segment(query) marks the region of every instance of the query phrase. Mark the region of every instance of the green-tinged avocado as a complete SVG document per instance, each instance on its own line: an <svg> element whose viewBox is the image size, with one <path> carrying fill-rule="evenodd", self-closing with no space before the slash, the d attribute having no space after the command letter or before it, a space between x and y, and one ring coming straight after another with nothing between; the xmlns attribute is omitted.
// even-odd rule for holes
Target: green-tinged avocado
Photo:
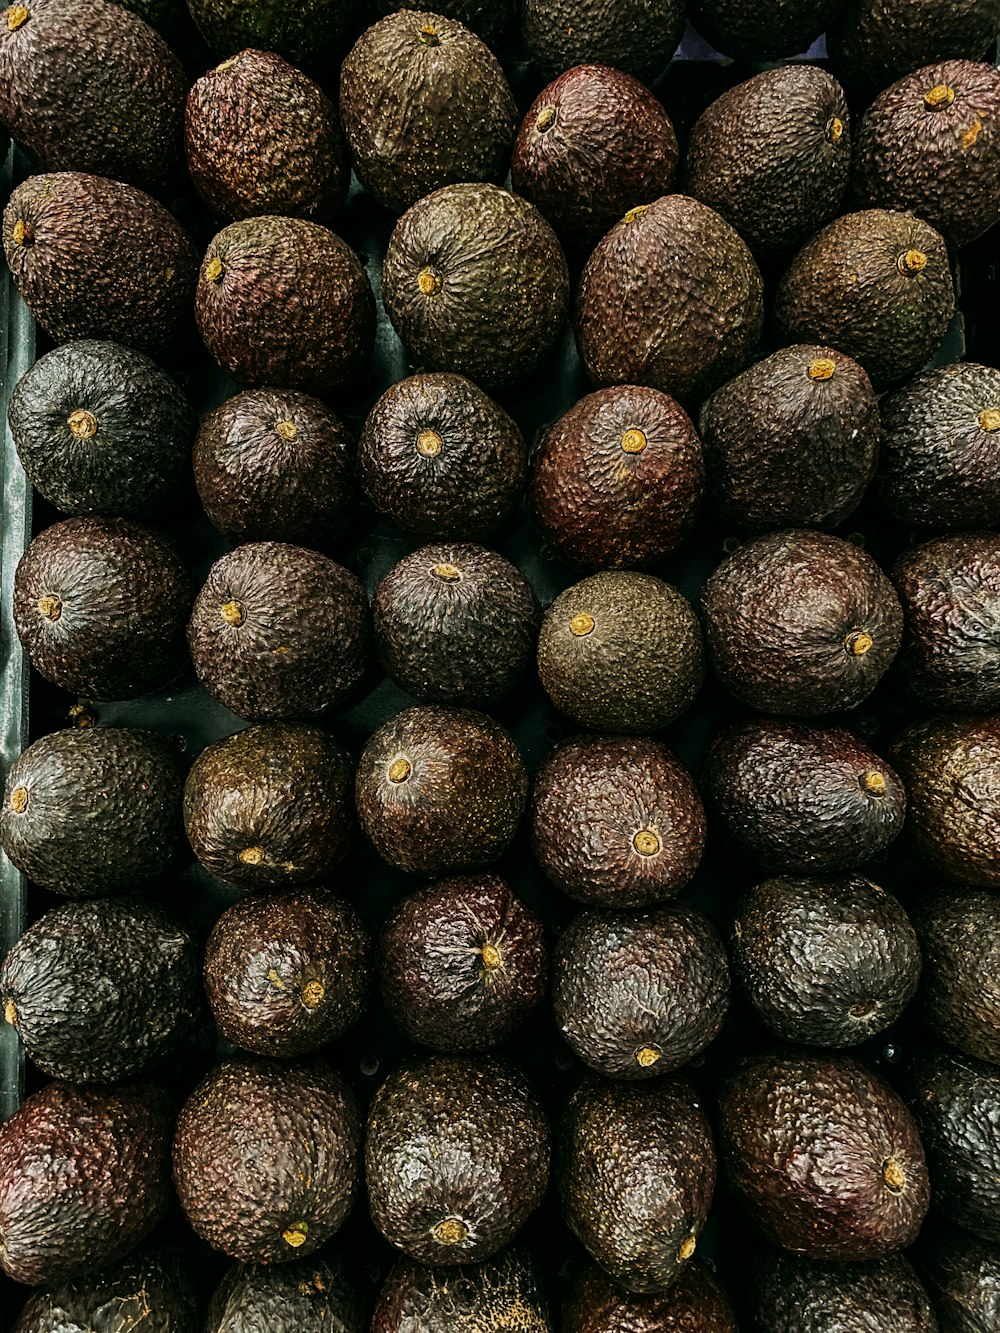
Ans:
<svg viewBox="0 0 1000 1333"><path fill-rule="evenodd" d="M312 1253L337 1231L352 1207L358 1188L361 1148L361 1121L355 1097L341 1076L323 1062L293 1063L237 1058L215 1067L197 1086L181 1109L173 1145L173 1179L180 1202L194 1231L217 1250L244 1262L279 1264Z"/></svg>
<svg viewBox="0 0 1000 1333"><path fill-rule="evenodd" d="M921 1245L917 1252L920 1271L934 1302L938 1316L940 1333L993 1333L1000 1324L1000 1249L956 1230L944 1236L936 1236Z"/></svg>
<svg viewBox="0 0 1000 1333"><path fill-rule="evenodd" d="M470 709L424 706L402 711L378 728L368 740L356 771L356 801L361 828L386 862L404 871L431 874L491 864L507 849L519 824L527 796L528 780L522 757L509 733L489 716Z"/></svg>
<svg viewBox="0 0 1000 1333"><path fill-rule="evenodd" d="M620 69L647 82L655 78L671 60L683 34L685 19L683 0L522 0L520 7L521 34L533 63L545 77L551 78L576 65L599 64Z"/></svg>
<svg viewBox="0 0 1000 1333"><path fill-rule="evenodd" d="M575 1090L562 1113L556 1170L564 1220L602 1270L629 1293L663 1292L682 1278L706 1220L716 1183L716 1156L708 1120L692 1085L677 1075L643 1086L609 1082L591 1075Z"/></svg>
<svg viewBox="0 0 1000 1333"><path fill-rule="evenodd" d="M752 535L784 527L835 528L859 506L875 472L880 436L879 408L869 378L859 364L831 348L802 344L782 349L750 367L714 393L701 407L698 424L710 487L723 520Z"/></svg>
<svg viewBox="0 0 1000 1333"><path fill-rule="evenodd" d="M857 1333L938 1333L938 1324L928 1296L907 1259L900 1254L865 1263L825 1262L771 1251L758 1262L753 1282L752 1307L755 1318L754 1327L766 1333Z"/></svg>
<svg viewBox="0 0 1000 1333"><path fill-rule="evenodd" d="M915 1123L901 1099L878 1074L853 1058L825 1053L803 1054L791 1052L746 1057L724 1084L719 1095L720 1156L729 1182L767 1238L781 1247L813 1259L875 1260L897 1252L914 1241L927 1211L930 1192L924 1155Z"/></svg>
<svg viewBox="0 0 1000 1333"><path fill-rule="evenodd" d="M577 291L575 321L578 350L591 380L599 387L614 384L646 384L688 403L696 403L745 366L753 355L763 325L762 278L746 243L718 213L686 195L667 195L650 204L631 208L599 243L586 263Z"/></svg>
<svg viewBox="0 0 1000 1333"><path fill-rule="evenodd" d="M39 738L12 763L8 771L0 817L0 841L7 856L33 883L68 897L81 898L128 889L162 875L176 863L184 846L182 815L183 769L176 747L154 734L134 728L69 728Z"/></svg>
<svg viewBox="0 0 1000 1333"><path fill-rule="evenodd" d="M145 1238L167 1210L170 1199L169 1156L171 1109L162 1091L147 1084L88 1089L57 1081L26 1097L18 1110L0 1127L0 1268L17 1281L32 1285L59 1283L118 1262Z"/></svg>
<svg viewBox="0 0 1000 1333"><path fill-rule="evenodd" d="M541 367L562 333L569 309L569 279L566 261L553 229L529 202L494 185L467 182L440 188L413 205L398 221L389 240L382 272L382 296L389 319L415 361L430 370L450 370L469 376L489 392L510 387Z"/></svg>
<svg viewBox="0 0 1000 1333"><path fill-rule="evenodd" d="M369 1333L363 1301L353 1279L349 1277L344 1264L317 1256L313 1259L274 1266L233 1264L211 1297L203 1333L279 1333Z"/></svg>
<svg viewBox="0 0 1000 1333"><path fill-rule="evenodd" d="M910 908L910 916L917 931L923 954L923 969L919 1001L924 1020L934 1034L967 1055L1000 1066L1000 897L986 890L951 887L934 890L920 897Z"/></svg>
<svg viewBox="0 0 1000 1333"><path fill-rule="evenodd" d="M68 519L46 528L31 540L14 573L13 619L24 649L38 673L61 689L93 699L128 699L157 690L175 678L185 666L183 631L192 600L188 574L174 545L150 527L119 519L83 517Z"/></svg>
<svg viewBox="0 0 1000 1333"><path fill-rule="evenodd" d="M239 716L253 721L294 717L315 718L336 704L359 683L368 661L371 634L367 596L355 575L322 554L300 547L276 542L257 542L238 547L215 562L195 602L188 629L188 641L194 668L207 691Z"/></svg>
<svg viewBox="0 0 1000 1333"><path fill-rule="evenodd" d="M390 1243L420 1263L451 1266L486 1261L512 1240L544 1196L549 1178L550 1133L541 1102L518 1069L493 1057L436 1056L404 1066L386 1079L373 1098L368 1121L365 1162L371 1220Z"/></svg>
<svg viewBox="0 0 1000 1333"><path fill-rule="evenodd" d="M983 59L1000 32L1000 0L924 0L916 7L908 0L846 0L827 32L828 51L839 69L870 94L921 67L942 59Z"/></svg>
<svg viewBox="0 0 1000 1333"><path fill-rule="evenodd" d="M434 1268L401 1258L389 1272L379 1294L372 1326L379 1333L463 1333L553 1333L546 1302L543 1283L527 1251L515 1245L484 1264Z"/></svg>
<svg viewBox="0 0 1000 1333"><path fill-rule="evenodd" d="M663 728L689 708L703 683L704 651L699 621L689 602L671 585L651 575L627 571L608 571L586 578L560 594L546 611L540 632L537 663L541 682L555 706L583 727L612 732L643 733Z"/></svg>
<svg viewBox="0 0 1000 1333"><path fill-rule="evenodd" d="M407 896L388 914L376 946L381 999L400 1028L413 1040L438 1051L456 1052L484 1050L508 1039L544 997L547 974L547 950L541 922L497 874L444 879Z"/></svg>
<svg viewBox="0 0 1000 1333"><path fill-rule="evenodd" d="M352 0L302 0L293 6L263 5L245 0L188 0L188 8L200 34L209 48L220 57L231 57L249 48L277 53L295 65L310 69L320 77L330 74L342 53L351 18Z"/></svg>
<svg viewBox="0 0 1000 1333"><path fill-rule="evenodd" d="M844 0L765 0L749 5L740 0L693 0L690 16L698 31L721 53L733 59L754 63L780 60L805 53L825 30L840 8Z"/></svg>
<svg viewBox="0 0 1000 1333"><path fill-rule="evenodd" d="M733 974L768 1028L784 1040L833 1048L851 1047L886 1029L899 1018L916 993L921 967L921 955L916 933L898 899L862 878L799 879L783 877L765 880L751 888L738 903L729 943Z"/></svg>
<svg viewBox="0 0 1000 1333"><path fill-rule="evenodd" d="M389 677L420 702L485 705L508 693L525 678L535 654L540 609L531 586L515 566L494 551L470 544L441 544L423 547L400 560L381 580L372 602L375 648L380 665Z"/></svg>
<svg viewBox="0 0 1000 1333"><path fill-rule="evenodd" d="M902 638L903 614L894 588L871 556L854 544L828 534L804 529L767 534L744 543L721 563L703 587L701 600L709 658L722 685L740 701L762 711L805 717L855 707L871 693L896 656Z"/></svg>
<svg viewBox="0 0 1000 1333"><path fill-rule="evenodd" d="M696 1264L688 1264L665 1293L648 1295L627 1293L597 1268L590 1266L580 1271L573 1280L563 1307L561 1327L564 1333L738 1333L735 1318L724 1293L708 1270Z"/></svg>

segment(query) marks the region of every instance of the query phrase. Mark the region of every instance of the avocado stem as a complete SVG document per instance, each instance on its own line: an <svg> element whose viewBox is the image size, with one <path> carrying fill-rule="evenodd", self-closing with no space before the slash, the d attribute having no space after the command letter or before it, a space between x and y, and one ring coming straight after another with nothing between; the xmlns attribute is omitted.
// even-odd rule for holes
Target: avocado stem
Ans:
<svg viewBox="0 0 1000 1333"><path fill-rule="evenodd" d="M691 1258L695 1252L697 1243L695 1235L690 1235L683 1242L678 1252L678 1257L682 1262Z"/></svg>
<svg viewBox="0 0 1000 1333"><path fill-rule="evenodd" d="M310 1009L316 1008L323 1000L325 993L325 989L322 983L317 979L311 979L301 988L301 1000L304 1006Z"/></svg>
<svg viewBox="0 0 1000 1333"><path fill-rule="evenodd" d="M275 429L277 434L283 439L290 442L297 439L297 429L293 421L286 419L276 423Z"/></svg>
<svg viewBox="0 0 1000 1333"><path fill-rule="evenodd" d="M204 275L207 281L214 283L221 281L225 271L225 267L219 256L213 256L207 263L204 271Z"/></svg>
<svg viewBox="0 0 1000 1333"><path fill-rule="evenodd" d="M443 285L442 275L432 267L426 265L418 275L418 286L422 295L429 297L439 294Z"/></svg>
<svg viewBox="0 0 1000 1333"><path fill-rule="evenodd" d="M418 435L416 445L417 452L427 459L435 457L441 452L443 445L442 439L438 433L432 430L425 430Z"/></svg>
<svg viewBox="0 0 1000 1333"><path fill-rule="evenodd" d="M27 810L29 802L29 797L27 789L23 785L14 789L11 795L10 802L10 807L15 814L22 814Z"/></svg>
<svg viewBox="0 0 1000 1333"><path fill-rule="evenodd" d="M15 1027L18 1025L18 1016L15 1004L13 1000L9 998L5 1001L4 1012L4 1017L6 1022Z"/></svg>
<svg viewBox="0 0 1000 1333"><path fill-rule="evenodd" d="M535 123L535 129L540 133L546 133L555 123L557 116L556 109L550 105L543 107L538 116Z"/></svg>
<svg viewBox="0 0 1000 1333"><path fill-rule="evenodd" d="M906 1176L898 1162L893 1158L888 1158L883 1165L883 1180L890 1191L897 1194L902 1192L906 1183Z"/></svg>
<svg viewBox="0 0 1000 1333"><path fill-rule="evenodd" d="M997 431L1000 427L1000 410L991 408L988 408L981 411L977 419L981 429L989 433Z"/></svg>
<svg viewBox="0 0 1000 1333"><path fill-rule="evenodd" d="M592 632L595 627L595 621L588 613L584 612L575 616L571 619L569 627L572 634L579 637L584 636Z"/></svg>
<svg viewBox="0 0 1000 1333"><path fill-rule="evenodd" d="M902 254L897 261L897 267L902 274L919 273L926 267L927 257L925 253L915 249L911 249Z"/></svg>
<svg viewBox="0 0 1000 1333"><path fill-rule="evenodd" d="M639 454L647 447L647 438L641 429L635 428L627 429L621 439L621 449L628 454Z"/></svg>
<svg viewBox="0 0 1000 1333"><path fill-rule="evenodd" d="M853 656L858 657L865 655L873 645L874 641L871 635L865 631L853 631L846 636L844 641L846 650Z"/></svg>
<svg viewBox="0 0 1000 1333"><path fill-rule="evenodd" d="M37 604L37 609L43 617L54 623L60 619L62 612L62 603L60 598L52 593L41 597Z"/></svg>
<svg viewBox="0 0 1000 1333"><path fill-rule="evenodd" d="M653 856L659 853L662 847L661 839L652 829L642 829L636 833L633 839L633 846L636 852L645 857Z"/></svg>
<svg viewBox="0 0 1000 1333"><path fill-rule="evenodd" d="M808 364L807 373L809 380L823 382L832 378L836 370L836 364L831 358L816 358Z"/></svg>
<svg viewBox="0 0 1000 1333"><path fill-rule="evenodd" d="M832 143L837 143L843 135L843 124L840 118L833 116L829 121L826 128L828 140Z"/></svg>
<svg viewBox="0 0 1000 1333"><path fill-rule="evenodd" d="M12 239L15 245L28 247L34 242L34 229L31 223L22 219L17 219L14 224L12 230Z"/></svg>
<svg viewBox="0 0 1000 1333"><path fill-rule="evenodd" d="M662 1056L662 1052L659 1048L652 1046L645 1046L636 1051L635 1056L637 1062L642 1069L650 1068L658 1062Z"/></svg>
<svg viewBox="0 0 1000 1333"><path fill-rule="evenodd" d="M7 10L7 26L9 31L15 31L23 25L30 15L30 11L26 6L20 5L16 5Z"/></svg>
<svg viewBox="0 0 1000 1333"><path fill-rule="evenodd" d="M923 100L926 107L933 110L949 106L954 102L955 92L953 88L943 84L934 86L924 94Z"/></svg>
<svg viewBox="0 0 1000 1333"><path fill-rule="evenodd" d="M462 1243L468 1237L468 1228L462 1221L456 1218L446 1218L432 1227L432 1234L435 1240L444 1245L453 1245Z"/></svg>
<svg viewBox="0 0 1000 1333"><path fill-rule="evenodd" d="M885 778L881 773L873 770L869 770L862 775L861 784L864 789L871 794L876 796L880 796L884 795L887 786Z"/></svg>
<svg viewBox="0 0 1000 1333"><path fill-rule="evenodd" d="M243 624L246 618L246 609L236 598L224 603L220 610L220 617L230 626L237 627Z"/></svg>
<svg viewBox="0 0 1000 1333"><path fill-rule="evenodd" d="M92 438L97 433L97 420L92 413L84 409L76 409L68 418L67 423L73 436L80 441Z"/></svg>
<svg viewBox="0 0 1000 1333"><path fill-rule="evenodd" d="M462 577L461 571L454 565L450 563L441 563L432 567L431 573L435 576L447 582L452 582L461 581Z"/></svg>
<svg viewBox="0 0 1000 1333"><path fill-rule="evenodd" d="M404 783L409 777L412 771L411 765L407 759L401 757L391 763L388 770L388 777L390 782L396 785Z"/></svg>
<svg viewBox="0 0 1000 1333"><path fill-rule="evenodd" d="M421 44L430 47L436 47L440 45L440 38L435 28L429 23L425 23L421 28L418 39Z"/></svg>
<svg viewBox="0 0 1000 1333"><path fill-rule="evenodd" d="M481 955L484 966L487 970L492 971L502 966L503 960L500 951L496 945L487 941L483 945L481 951Z"/></svg>
<svg viewBox="0 0 1000 1333"><path fill-rule="evenodd" d="M238 854L238 860L245 865L256 866L262 864L266 858L265 850L259 846L252 846L242 849Z"/></svg>
<svg viewBox="0 0 1000 1333"><path fill-rule="evenodd" d="M629 210L625 215L623 220L626 224L630 224L640 218L645 212L648 206L644 205L640 205Z"/></svg>
<svg viewBox="0 0 1000 1333"><path fill-rule="evenodd" d="M292 1248L298 1248L306 1241L309 1229L308 1224L303 1221L299 1221L292 1224L282 1232L282 1237Z"/></svg>

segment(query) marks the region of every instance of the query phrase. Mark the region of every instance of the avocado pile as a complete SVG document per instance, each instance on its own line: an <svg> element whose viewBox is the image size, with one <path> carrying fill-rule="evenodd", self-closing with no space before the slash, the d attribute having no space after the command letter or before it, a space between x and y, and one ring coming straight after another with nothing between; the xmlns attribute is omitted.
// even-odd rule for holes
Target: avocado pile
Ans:
<svg viewBox="0 0 1000 1333"><path fill-rule="evenodd" d="M7 1051L23 1053L23 1092L0 1127L0 1333L1000 1333L1000 368L962 342L975 280L1000 231L1000 0L444 0L432 11L385 0L304 0L293 6L208 0L19 0L0 11L0 153L12 142L1 228L10 286L33 316L37 358L4 392L12 496L19 462L33 490L33 536L6 579L0 645L29 664L30 734L3 771L0 847L25 900L1 903L0 1016Z"/></svg>

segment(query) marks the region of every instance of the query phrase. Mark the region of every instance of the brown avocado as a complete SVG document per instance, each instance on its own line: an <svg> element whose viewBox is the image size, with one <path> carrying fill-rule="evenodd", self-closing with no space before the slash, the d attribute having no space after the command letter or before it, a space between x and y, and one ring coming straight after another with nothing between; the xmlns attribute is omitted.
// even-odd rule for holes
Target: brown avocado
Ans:
<svg viewBox="0 0 1000 1333"><path fill-rule="evenodd" d="M835 1327L837 1333L938 1333L938 1325L931 1302L908 1260L900 1254L865 1263L826 1262L770 1251L757 1264L753 1282L754 1327L769 1333L831 1333Z"/></svg>
<svg viewBox="0 0 1000 1333"><path fill-rule="evenodd" d="M924 961L919 1000L923 1018L933 1034L968 1056L1000 1066L1000 901L996 894L982 889L948 887L932 890L918 898L909 910L919 937Z"/></svg>
<svg viewBox="0 0 1000 1333"><path fill-rule="evenodd" d="M1000 32L1000 0L922 0L917 9L907 0L846 0L826 33L828 50L837 67L868 95L921 67L946 59L983 59Z"/></svg>
<svg viewBox="0 0 1000 1333"><path fill-rule="evenodd" d="M514 1245L484 1264L441 1268L401 1259L390 1269L379 1294L372 1326L379 1333L489 1333L502 1329L510 1333L553 1333L541 1277L526 1250Z"/></svg>
<svg viewBox="0 0 1000 1333"><path fill-rule="evenodd" d="M211 1296L203 1333L314 1333L369 1333L364 1301L345 1264L327 1256L279 1265L233 1264Z"/></svg>
<svg viewBox="0 0 1000 1333"><path fill-rule="evenodd" d="M735 1318L725 1294L706 1268L690 1263L663 1294L639 1295L625 1292L596 1267L590 1266L580 1271L572 1281L562 1312L562 1333L738 1333Z"/></svg>
<svg viewBox="0 0 1000 1333"><path fill-rule="evenodd" d="M809 49L837 13L843 0L761 0L751 5L738 0L692 0L691 19L698 31L720 52L735 60L759 63L801 55Z"/></svg>
<svg viewBox="0 0 1000 1333"><path fill-rule="evenodd" d="M445 16L465 26L475 33L495 50L513 15L515 5L513 0L435 0L435 13ZM383 14L412 7L408 0L370 0L376 13Z"/></svg>
<svg viewBox="0 0 1000 1333"><path fill-rule="evenodd" d="M957 1230L930 1238L918 1249L918 1260L922 1277L934 1301L939 1321L939 1333L992 1333L1000 1321L1000 1250Z"/></svg>
<svg viewBox="0 0 1000 1333"><path fill-rule="evenodd" d="M685 25L683 0L522 0L520 7L521 34L534 66L548 79L574 66L596 63L620 69L648 83L662 71L677 50Z"/></svg>

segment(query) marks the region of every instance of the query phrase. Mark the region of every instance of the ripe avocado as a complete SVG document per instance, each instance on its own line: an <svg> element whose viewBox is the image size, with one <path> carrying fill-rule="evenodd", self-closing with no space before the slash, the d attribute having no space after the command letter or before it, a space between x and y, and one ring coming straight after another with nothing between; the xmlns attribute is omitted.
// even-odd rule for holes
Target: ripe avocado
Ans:
<svg viewBox="0 0 1000 1333"><path fill-rule="evenodd" d="M838 67L868 95L921 67L943 59L983 59L1000 32L1000 0L924 0L916 7L908 0L847 0L827 30L828 51Z"/></svg>
<svg viewBox="0 0 1000 1333"><path fill-rule="evenodd" d="M800 55L808 50L838 12L843 0L759 0L750 6L742 0L693 0L689 16L699 32L720 52L733 59L754 63L773 61Z"/></svg>
<svg viewBox="0 0 1000 1333"><path fill-rule="evenodd" d="M662 71L676 51L686 23L682 0L523 0L520 9L521 32L530 57L543 76L551 78L574 66L596 63L620 69L648 83Z"/></svg>
<svg viewBox="0 0 1000 1333"><path fill-rule="evenodd" d="M209 48L220 57L231 57L249 48L277 53L297 67L311 70L321 77L336 67L350 23L352 0L301 0L293 6L267 6L247 0L188 0L188 8L201 36Z"/></svg>
<svg viewBox="0 0 1000 1333"><path fill-rule="evenodd" d="M515 6L514 0L435 0L435 12L462 24L474 32L492 47L496 47L513 15ZM383 14L412 7L408 0L370 0L376 11Z"/></svg>
<svg viewBox="0 0 1000 1333"><path fill-rule="evenodd" d="M495 1333L498 1329L516 1333L553 1333L541 1279L526 1249L514 1245L482 1265L435 1268L400 1258L390 1271L381 1288L372 1325L380 1333Z"/></svg>
<svg viewBox="0 0 1000 1333"><path fill-rule="evenodd" d="M561 1327L564 1333L720 1333L738 1333L734 1315L722 1290L708 1270L696 1264L686 1266L665 1293L649 1295L627 1294L596 1267L590 1266L580 1271L573 1280L563 1307Z"/></svg>
<svg viewBox="0 0 1000 1333"><path fill-rule="evenodd" d="M935 1236L917 1251L920 1271L934 1301L938 1316L940 1333L992 1333L1000 1321L1000 1250L955 1229L942 1236Z"/></svg>
<svg viewBox="0 0 1000 1333"><path fill-rule="evenodd" d="M234 1264L227 1272L211 1297L203 1333L323 1333L368 1333L363 1300L343 1264L324 1258L317 1258L275 1266Z"/></svg>
<svg viewBox="0 0 1000 1333"><path fill-rule="evenodd" d="M928 1296L907 1259L899 1254L866 1263L842 1263L818 1261L771 1251L758 1262L754 1276L753 1307L756 1320L755 1326L770 1333L831 1333L835 1327L837 1333L938 1333L938 1324Z"/></svg>

